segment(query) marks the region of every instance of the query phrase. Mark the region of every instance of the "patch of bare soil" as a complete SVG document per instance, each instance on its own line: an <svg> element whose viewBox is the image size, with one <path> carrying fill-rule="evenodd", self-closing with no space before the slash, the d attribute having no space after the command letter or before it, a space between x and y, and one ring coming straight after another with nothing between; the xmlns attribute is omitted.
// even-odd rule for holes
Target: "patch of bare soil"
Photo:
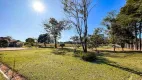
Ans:
<svg viewBox="0 0 142 80"><path fill-rule="evenodd" d="M27 48L0 48L0 51L8 51L11 50L9 51L14 50L25 50Z"/></svg>

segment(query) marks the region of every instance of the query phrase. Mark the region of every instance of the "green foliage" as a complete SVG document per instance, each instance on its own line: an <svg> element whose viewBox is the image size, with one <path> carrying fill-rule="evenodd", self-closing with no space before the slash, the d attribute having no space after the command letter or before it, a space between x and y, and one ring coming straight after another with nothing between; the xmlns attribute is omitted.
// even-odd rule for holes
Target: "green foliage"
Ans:
<svg viewBox="0 0 142 80"><path fill-rule="evenodd" d="M16 43L16 47L21 47L25 44L24 43L19 41Z"/></svg>
<svg viewBox="0 0 142 80"><path fill-rule="evenodd" d="M125 46L122 46L126 43L131 44L135 44L135 45L137 48L138 50L138 36L139 34L139 39L142 39L141 38L141 33L142 35L141 31L142 31L140 24L137 24L142 21L142 0L127 0L127 2L125 6L121 8L121 10L117 17L117 23L119 24L119 28L121 29L118 29L119 35L118 33L119 37L118 36L119 40L118 40L120 45L123 47ZM141 44L141 40L140 40L140 44Z"/></svg>
<svg viewBox="0 0 142 80"><path fill-rule="evenodd" d="M80 38L77 36L72 36L70 39L72 40L74 45L73 46L73 47L78 48L81 46Z"/></svg>
<svg viewBox="0 0 142 80"><path fill-rule="evenodd" d="M75 50L74 53L74 57L80 57L81 58L84 53L81 51Z"/></svg>
<svg viewBox="0 0 142 80"><path fill-rule="evenodd" d="M44 43L45 48L47 43L48 44L52 42L53 44L53 41L49 34L41 34L40 36L39 34L38 41L37 39L38 43Z"/></svg>
<svg viewBox="0 0 142 80"><path fill-rule="evenodd" d="M117 43L117 38L116 34L118 31L116 30L120 27L118 27L116 22L117 20L116 19L116 15L117 17L116 11L113 11L109 12L107 16L103 19L102 24L106 26L107 28L109 38L110 42L110 43L115 44Z"/></svg>
<svg viewBox="0 0 142 80"><path fill-rule="evenodd" d="M34 43L25 42L24 44L26 47L30 47L34 46Z"/></svg>
<svg viewBox="0 0 142 80"><path fill-rule="evenodd" d="M77 51L73 54L75 56L73 57L78 57L85 61L93 62L93 61L97 60L97 57L95 53L94 52L90 53L91 52L85 53L79 50L75 50Z"/></svg>
<svg viewBox="0 0 142 80"><path fill-rule="evenodd" d="M27 37L26 42L31 43L35 43L35 39L31 38L28 38Z"/></svg>
<svg viewBox="0 0 142 80"><path fill-rule="evenodd" d="M35 41L36 40L32 38L28 38L24 41L26 41L24 45L28 46L29 47L30 47L34 46Z"/></svg>
<svg viewBox="0 0 142 80"><path fill-rule="evenodd" d="M64 43L61 43L60 46L61 47L63 48L65 45Z"/></svg>
<svg viewBox="0 0 142 80"><path fill-rule="evenodd" d="M72 36L70 39L75 43L81 42L80 41L78 36L77 36Z"/></svg>
<svg viewBox="0 0 142 80"><path fill-rule="evenodd" d="M40 43L50 43L51 39L49 34L41 34L40 36L39 34L38 41Z"/></svg>
<svg viewBox="0 0 142 80"><path fill-rule="evenodd" d="M67 29L68 29L68 22L64 20L63 21L59 21L59 22L54 18L50 18L49 23L44 24L44 28L49 34L53 36L55 45L55 48L57 48L57 38L60 38L61 34L61 31Z"/></svg>
<svg viewBox="0 0 142 80"><path fill-rule="evenodd" d="M0 40L0 47L8 47L9 42L7 41L9 40Z"/></svg>
<svg viewBox="0 0 142 80"><path fill-rule="evenodd" d="M69 18L69 21L72 26L75 27L76 30L78 35L79 35L80 41L82 45L83 51L86 52L87 52L87 41L88 35L87 37L88 33L88 25L87 21L88 21L89 14L93 8L95 6L91 4L93 3L92 0L80 0L82 1L78 0L62 0L63 8L64 11Z"/></svg>
<svg viewBox="0 0 142 80"><path fill-rule="evenodd" d="M105 35L101 34L102 30L101 28L97 28L96 30L95 28L93 35L92 34L89 38L88 44L88 48L96 48L100 46L100 45L104 43L104 36Z"/></svg>
<svg viewBox="0 0 142 80"><path fill-rule="evenodd" d="M97 57L95 53L86 53L82 55L82 59L86 61L92 62L97 60Z"/></svg>
<svg viewBox="0 0 142 80"><path fill-rule="evenodd" d="M130 23L132 20L132 18L127 15L123 13L123 11L120 12L120 14L116 15L116 13L112 11L113 12L108 13L108 17L107 15L105 19L104 17L103 24L104 25L108 27L107 29L108 29L110 43L115 44L113 45L117 44L121 45L122 48L126 47L124 45L127 43L131 43L134 38L134 34L133 30L134 32L134 27L129 25L132 23ZM114 52L115 50L115 45L114 47Z"/></svg>

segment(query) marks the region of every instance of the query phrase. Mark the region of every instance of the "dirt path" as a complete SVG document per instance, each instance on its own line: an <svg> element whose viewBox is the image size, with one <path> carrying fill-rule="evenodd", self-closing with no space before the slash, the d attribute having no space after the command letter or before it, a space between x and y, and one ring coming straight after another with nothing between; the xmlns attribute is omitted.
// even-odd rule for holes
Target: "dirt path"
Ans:
<svg viewBox="0 0 142 80"><path fill-rule="evenodd" d="M25 50L27 48L0 48L0 51L4 51L15 50Z"/></svg>

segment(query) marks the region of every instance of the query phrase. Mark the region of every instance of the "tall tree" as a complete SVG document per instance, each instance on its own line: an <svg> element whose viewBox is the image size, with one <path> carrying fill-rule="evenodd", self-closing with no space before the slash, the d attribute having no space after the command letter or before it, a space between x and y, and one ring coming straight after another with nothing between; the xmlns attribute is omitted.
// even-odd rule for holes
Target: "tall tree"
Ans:
<svg viewBox="0 0 142 80"><path fill-rule="evenodd" d="M126 5L123 7L122 7L119 15L123 15L127 16L127 19L125 19L124 18L123 23L126 22L127 25L132 26L134 27L130 27L134 29L132 31L135 36L135 39L133 40L135 44L136 48L137 51L139 47L138 45L138 41L140 41L139 44L140 42L140 49L141 51L141 35L140 37L141 33L141 29L139 24L138 26L137 24L140 20L141 23L142 19L142 3L141 5L142 1L142 0L127 0ZM138 36L139 34L139 38L138 40ZM124 21L125 20L127 21Z"/></svg>
<svg viewBox="0 0 142 80"><path fill-rule="evenodd" d="M35 39L33 38L28 38L24 41L27 41L25 42L31 46L33 46L35 42Z"/></svg>
<svg viewBox="0 0 142 80"><path fill-rule="evenodd" d="M74 47L77 48L75 47L79 48L80 46L80 40L78 36L73 36L70 38L73 42L74 45L75 43Z"/></svg>
<svg viewBox="0 0 142 80"><path fill-rule="evenodd" d="M102 33L102 28L96 28L94 31L93 35L90 35L90 37L88 43L88 47L94 49L92 48L96 48L97 51L97 47L98 47L102 44L104 43L104 35Z"/></svg>
<svg viewBox="0 0 142 80"><path fill-rule="evenodd" d="M110 12L109 12L107 16L103 19L102 24L106 26L107 28L109 37L112 44L113 44L114 50L115 51L116 46L115 45L117 41L116 34L115 33L117 29L116 16L117 16L116 11L112 11Z"/></svg>
<svg viewBox="0 0 142 80"><path fill-rule="evenodd" d="M77 36L72 36L70 39L75 43L77 44L80 43L79 37Z"/></svg>
<svg viewBox="0 0 142 80"><path fill-rule="evenodd" d="M74 26L75 26L76 29L80 39L82 46L84 52L87 52L87 44L88 30L88 26L87 21L88 23L88 18L89 14L95 5L94 5L91 7L93 0L62 0L62 4L64 5L64 10L66 14L69 19L70 23Z"/></svg>
<svg viewBox="0 0 142 80"><path fill-rule="evenodd" d="M51 42L51 39L49 34L43 34L39 35L37 42L38 41L40 43L44 43L45 48L46 46L46 44Z"/></svg>
<svg viewBox="0 0 142 80"><path fill-rule="evenodd" d="M55 18L50 18L49 22L44 24L44 28L52 37L53 35L55 46L56 49L57 47L57 40L61 35L61 31L69 28L71 26L68 26L68 21L65 20L61 21L58 22Z"/></svg>

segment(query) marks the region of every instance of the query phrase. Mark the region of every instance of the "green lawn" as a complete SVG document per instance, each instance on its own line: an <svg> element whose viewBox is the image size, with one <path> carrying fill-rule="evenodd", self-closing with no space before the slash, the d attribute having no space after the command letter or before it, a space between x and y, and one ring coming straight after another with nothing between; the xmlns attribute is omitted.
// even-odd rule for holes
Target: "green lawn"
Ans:
<svg viewBox="0 0 142 80"><path fill-rule="evenodd" d="M118 52L113 53L115 52L105 52L107 51L103 52L106 54L102 57L104 57L110 61L115 62L115 64L128 68L138 72L141 72L142 74L142 52L135 52L131 51L121 52L122 51Z"/></svg>
<svg viewBox="0 0 142 80"><path fill-rule="evenodd" d="M136 74L123 70L119 68L114 67L103 63L92 63L83 61L78 58L74 57L73 57L71 52L65 55L55 55L51 53L52 51L52 49L48 49L44 48L46 49L33 49L29 50L13 51L4 51L0 52L0 54L2 62L10 66L11 68L13 65L13 61L15 57L16 63L16 65L15 70L26 77L31 80L139 80L140 78L140 76ZM109 57L105 56L105 58L107 58L112 59ZM118 62L121 62L123 60L118 60ZM116 58L111 58L114 59L113 61L115 61L115 59ZM124 64L127 63L126 61ZM137 65L140 66L141 64ZM142 58L142 57L140 58L141 60ZM140 55L142 56L141 54L138 55Z"/></svg>

